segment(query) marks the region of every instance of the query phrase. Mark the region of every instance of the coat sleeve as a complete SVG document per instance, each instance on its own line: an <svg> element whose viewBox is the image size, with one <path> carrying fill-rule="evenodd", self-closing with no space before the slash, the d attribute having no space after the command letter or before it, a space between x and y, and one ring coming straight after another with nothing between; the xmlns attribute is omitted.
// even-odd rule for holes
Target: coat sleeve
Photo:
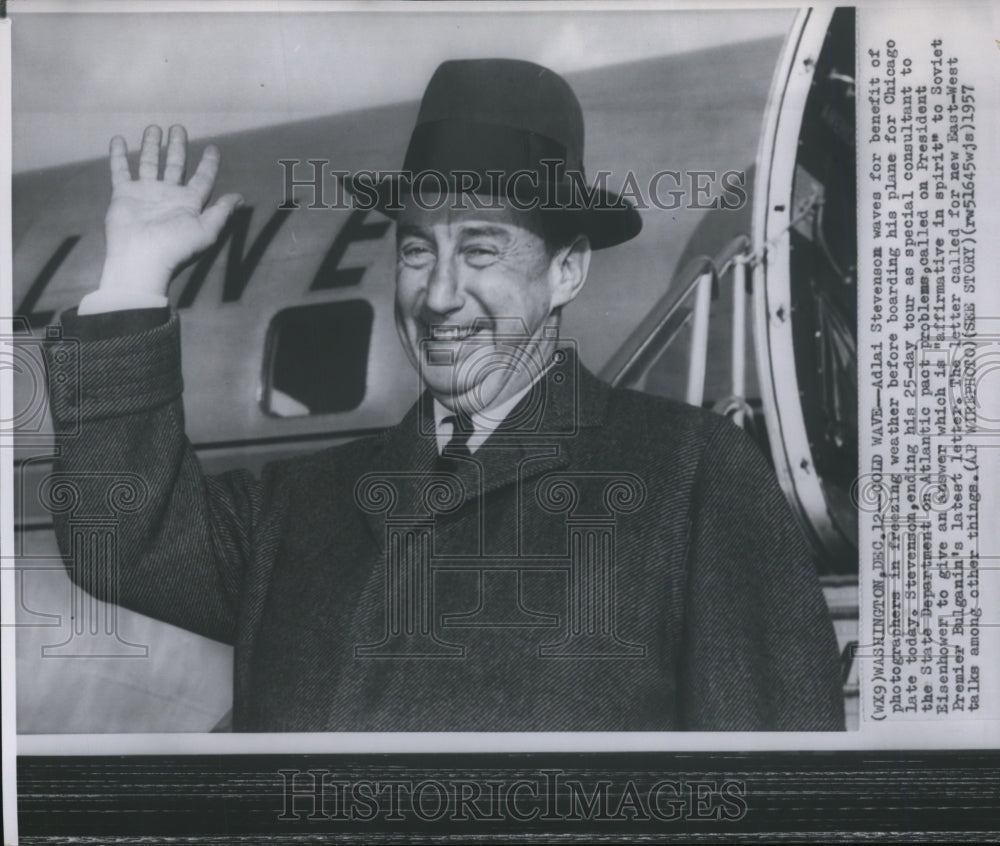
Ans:
<svg viewBox="0 0 1000 846"><path fill-rule="evenodd" d="M768 463L750 437L728 421L720 420L701 459L695 486L688 553L683 655L680 685L683 727L694 730L779 730L824 731L844 729L843 698L836 639L810 551Z"/></svg>
<svg viewBox="0 0 1000 846"><path fill-rule="evenodd" d="M250 557L261 498L260 483L245 470L206 477L184 432L179 320L162 308L160 315L135 312L130 332L121 333L122 314L82 318L71 314L63 319L64 338L46 347L50 404L58 450L52 475L45 486L59 545L73 580L93 595L221 641L233 642L241 587Z"/></svg>

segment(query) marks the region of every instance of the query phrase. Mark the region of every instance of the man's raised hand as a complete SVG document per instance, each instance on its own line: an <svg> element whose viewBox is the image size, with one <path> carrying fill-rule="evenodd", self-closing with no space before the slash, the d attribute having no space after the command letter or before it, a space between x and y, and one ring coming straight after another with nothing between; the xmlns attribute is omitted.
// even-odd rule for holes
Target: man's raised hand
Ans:
<svg viewBox="0 0 1000 846"><path fill-rule="evenodd" d="M160 149L162 134L159 126L148 126L143 135L137 179L133 179L126 156L126 143L121 136L114 137L109 145L112 195L105 222L107 248L100 286L100 291L125 290L145 294L165 295L170 278L175 268L214 241L231 213L243 200L239 194L226 194L206 208L218 172L220 152L213 144L206 147L195 173L185 185L183 180L187 148L186 130L175 124L169 131L163 177L159 178Z"/></svg>

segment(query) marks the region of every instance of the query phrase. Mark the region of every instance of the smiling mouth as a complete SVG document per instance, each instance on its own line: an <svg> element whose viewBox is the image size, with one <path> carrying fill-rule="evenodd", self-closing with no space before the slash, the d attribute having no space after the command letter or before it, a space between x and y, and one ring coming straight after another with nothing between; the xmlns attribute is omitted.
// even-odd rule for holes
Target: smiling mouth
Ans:
<svg viewBox="0 0 1000 846"><path fill-rule="evenodd" d="M477 321L473 326L464 326L452 324L439 324L430 327L430 339L437 341L445 341L449 342L462 341L481 333L488 329L489 325L485 322L481 322Z"/></svg>

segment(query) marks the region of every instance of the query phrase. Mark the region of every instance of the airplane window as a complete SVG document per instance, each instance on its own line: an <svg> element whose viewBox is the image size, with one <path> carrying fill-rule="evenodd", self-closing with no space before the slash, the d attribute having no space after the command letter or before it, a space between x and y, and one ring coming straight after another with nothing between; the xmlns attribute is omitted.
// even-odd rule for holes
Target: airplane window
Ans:
<svg viewBox="0 0 1000 846"><path fill-rule="evenodd" d="M262 405L265 412L281 418L349 411L358 407L365 396L368 355L374 312L369 301L357 299L290 308L279 312L271 322L266 346L265 381Z"/></svg>

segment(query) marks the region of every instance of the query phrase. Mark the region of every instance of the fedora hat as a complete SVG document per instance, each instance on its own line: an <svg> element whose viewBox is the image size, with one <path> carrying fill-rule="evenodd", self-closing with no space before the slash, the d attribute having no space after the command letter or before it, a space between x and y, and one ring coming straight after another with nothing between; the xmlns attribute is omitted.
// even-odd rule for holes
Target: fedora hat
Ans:
<svg viewBox="0 0 1000 846"><path fill-rule="evenodd" d="M396 218L407 196L428 191L447 196L469 192L514 204L519 209L535 207L559 221L562 230L587 235L594 250L613 246L629 240L641 231L641 217L632 204L598 184L590 187L583 172L584 124L580 102L566 81L548 68L526 61L506 59L450 60L439 65L426 88L400 173L356 173L345 180L358 205L368 205Z"/></svg>

